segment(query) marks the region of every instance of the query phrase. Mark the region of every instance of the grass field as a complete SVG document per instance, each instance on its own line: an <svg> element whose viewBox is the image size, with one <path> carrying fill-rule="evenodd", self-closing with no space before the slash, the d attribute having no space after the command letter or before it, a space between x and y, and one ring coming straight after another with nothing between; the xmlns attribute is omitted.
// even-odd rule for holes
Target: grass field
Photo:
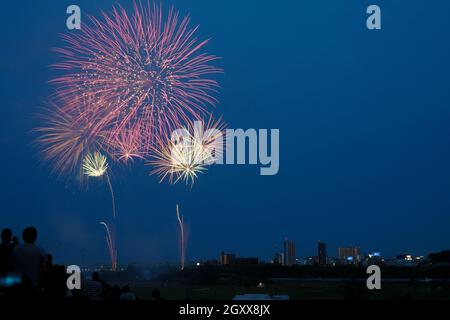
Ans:
<svg viewBox="0 0 450 320"><path fill-rule="evenodd" d="M213 300L228 300L233 298L236 294L255 293L274 295L287 295L292 299L296 300L323 299L332 299L336 300L345 299L450 299L450 293L447 288L425 284L397 283L388 283L382 284L382 290L368 290L364 283L350 284L342 282L309 282L281 283L275 283L267 284L262 288L256 286L216 285L208 286L175 284L157 285L153 285L149 283L136 283L131 287L140 299L152 299L152 292L155 288L159 290L162 298L170 300L196 300L200 299Z"/></svg>

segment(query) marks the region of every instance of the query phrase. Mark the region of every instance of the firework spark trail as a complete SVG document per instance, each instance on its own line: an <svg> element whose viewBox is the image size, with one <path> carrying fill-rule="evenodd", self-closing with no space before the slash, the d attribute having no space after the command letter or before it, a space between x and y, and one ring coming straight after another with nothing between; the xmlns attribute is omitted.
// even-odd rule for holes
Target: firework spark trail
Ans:
<svg viewBox="0 0 450 320"><path fill-rule="evenodd" d="M106 240L110 257L112 270L115 271L117 270L117 250L115 247L115 243L114 238L111 233L109 227L106 222L100 222L100 224L104 226L106 231Z"/></svg>
<svg viewBox="0 0 450 320"><path fill-rule="evenodd" d="M180 234L180 266L181 270L184 270L185 264L185 254L186 246L184 234L185 233L184 228L184 220L182 216L180 217L178 204L176 205L177 219L179 224Z"/></svg>
<svg viewBox="0 0 450 320"><path fill-rule="evenodd" d="M100 177L105 176L111 194L112 206L113 218L115 222L116 215L115 200L114 193L111 181L108 172L108 167L107 158L103 155L98 152L93 153L88 155L84 158L82 166L84 171L84 174L90 177ZM111 233L108 225L104 222L100 223L105 226L107 233L107 242L113 271L116 271L117 267L117 253L115 237L115 232Z"/></svg>
<svg viewBox="0 0 450 320"><path fill-rule="evenodd" d="M98 177L105 176L111 194L112 204L113 218L117 217L116 216L115 198L113 189L108 172L108 167L107 158L103 155L98 152L96 152L87 155L84 159L82 165L84 174L90 177Z"/></svg>
<svg viewBox="0 0 450 320"><path fill-rule="evenodd" d="M107 183L109 187L111 195L112 203L113 217L115 220L116 216L116 212L115 199L113 188L108 174L106 172L106 177Z"/></svg>
<svg viewBox="0 0 450 320"><path fill-rule="evenodd" d="M197 119L202 115L208 114L208 109L217 102L213 95L217 90L219 84L208 76L222 71L211 64L217 57L201 52L208 40L198 41L196 37L197 27L191 28L189 16L183 18L171 8L167 16L163 15L161 7L156 5L144 7L141 2L134 2L134 12L130 14L118 4L110 14L102 12L102 20L91 17L89 22L83 26L79 33L71 33L62 36L67 46L55 50L61 56L61 61L52 66L68 73L51 81L57 85L57 95L75 97L67 107L69 110L79 105L79 99L89 98L95 101L92 110L101 115L95 127L98 132L109 128L117 138L123 130L136 130L135 134L146 138L161 134L164 130L172 128L180 121L187 121L192 118ZM149 146L148 141L142 141L145 148ZM142 127L134 125L140 120Z"/></svg>

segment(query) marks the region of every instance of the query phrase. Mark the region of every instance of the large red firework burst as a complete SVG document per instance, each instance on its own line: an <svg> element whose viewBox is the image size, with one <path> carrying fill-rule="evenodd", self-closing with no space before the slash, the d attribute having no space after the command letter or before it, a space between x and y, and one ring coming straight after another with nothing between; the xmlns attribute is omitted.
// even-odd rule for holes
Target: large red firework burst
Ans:
<svg viewBox="0 0 450 320"><path fill-rule="evenodd" d="M60 55L61 61L52 66L64 70L66 74L53 80L57 87L58 96L72 96L72 101L65 105L66 109L79 108L81 99L89 99L96 102L89 110L95 110L101 120L97 121L95 131L109 130L110 135L107 140L114 148L120 151L119 158L125 159L132 154L141 156L150 145L153 136L168 132L180 123L206 114L216 101L213 95L219 84L209 76L222 71L211 64L217 57L201 52L208 40L200 41L195 36L198 27L191 28L189 16L182 18L172 8L165 17L160 6L147 4L147 6L135 2L131 15L121 6L113 7L111 14L102 12L102 19L90 18L88 23L82 25L80 32L73 32L62 36L67 45L56 50ZM80 117L86 117L82 111ZM132 149L127 153L128 146Z"/></svg>

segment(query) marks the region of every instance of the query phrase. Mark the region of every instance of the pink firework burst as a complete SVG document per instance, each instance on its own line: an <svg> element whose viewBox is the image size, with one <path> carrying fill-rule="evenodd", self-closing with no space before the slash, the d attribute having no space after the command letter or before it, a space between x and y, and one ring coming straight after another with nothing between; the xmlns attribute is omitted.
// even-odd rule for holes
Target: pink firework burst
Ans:
<svg viewBox="0 0 450 320"><path fill-rule="evenodd" d="M216 102L214 96L219 84L210 76L215 73L220 73L221 69L211 65L218 57L201 52L208 40L199 41L195 35L198 27L190 27L190 16L182 17L172 9L165 17L160 6L148 4L145 8L141 3L134 2L134 11L130 14L121 6L113 7L112 13L102 13L102 20L91 17L89 22L83 25L79 32L62 35L67 46L55 50L61 55L61 61L52 66L64 70L66 74L53 80L58 87L58 95L63 96L79 97L72 100L68 108L77 108L80 99L89 98L96 101L94 108L103 119L97 125L111 132L109 142L119 150L119 158L125 159L132 153L138 157L151 145L152 137L168 131L180 122L205 115ZM140 151L136 153L127 151L128 148Z"/></svg>
<svg viewBox="0 0 450 320"><path fill-rule="evenodd" d="M112 154L115 159L121 162L126 163L131 162L136 159L145 159L147 152L145 146L146 145L142 140L144 135L140 124L136 124L134 128L126 128L119 131L113 130L107 138L106 142L110 150L110 154Z"/></svg>
<svg viewBox="0 0 450 320"><path fill-rule="evenodd" d="M48 103L44 113L38 116L43 120L43 125L34 129L34 131L38 136L35 141L43 153L44 159L53 165L53 170L59 174L70 172L80 168L82 158L92 150L101 150L105 148L105 144L106 132L101 130L102 127L96 124L102 120L98 118L98 113L91 109L91 104L89 100L80 100L80 105L67 109L70 99L61 99L58 101L51 101Z"/></svg>

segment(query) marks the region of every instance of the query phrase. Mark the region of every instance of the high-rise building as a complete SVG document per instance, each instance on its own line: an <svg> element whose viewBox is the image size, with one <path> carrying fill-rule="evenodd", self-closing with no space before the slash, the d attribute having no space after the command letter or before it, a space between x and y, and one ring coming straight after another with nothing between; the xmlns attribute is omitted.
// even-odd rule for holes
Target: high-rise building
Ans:
<svg viewBox="0 0 450 320"><path fill-rule="evenodd" d="M321 265L326 265L327 263L326 245L326 243L319 241L318 242L318 264Z"/></svg>
<svg viewBox="0 0 450 320"><path fill-rule="evenodd" d="M234 265L235 263L236 255L234 254L222 252L219 260L219 264L224 265Z"/></svg>
<svg viewBox="0 0 450 320"><path fill-rule="evenodd" d="M273 264L282 265L284 264L284 253L276 253L273 260Z"/></svg>
<svg viewBox="0 0 450 320"><path fill-rule="evenodd" d="M339 247L338 252L338 256L340 260L344 260L351 264L358 264L361 262L361 258L360 247Z"/></svg>
<svg viewBox="0 0 450 320"><path fill-rule="evenodd" d="M286 266L291 266L295 264L296 262L296 252L295 243L293 240L289 240L286 238L284 242L284 261L283 265Z"/></svg>

